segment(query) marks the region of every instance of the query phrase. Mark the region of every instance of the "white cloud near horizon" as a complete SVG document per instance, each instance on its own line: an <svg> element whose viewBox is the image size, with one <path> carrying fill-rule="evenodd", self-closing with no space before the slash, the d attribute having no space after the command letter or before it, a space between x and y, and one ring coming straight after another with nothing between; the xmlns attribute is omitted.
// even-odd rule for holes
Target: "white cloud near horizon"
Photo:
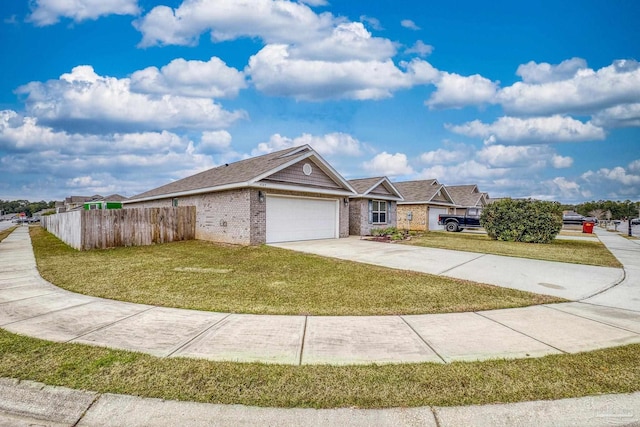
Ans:
<svg viewBox="0 0 640 427"><path fill-rule="evenodd" d="M28 182L50 182L49 188L57 188L60 194L50 195L48 199L68 196L68 190L88 194L114 192L129 196L212 167L216 164L213 157L194 148L194 143L187 138L168 131L152 132L117 133L98 135L57 131L45 125L40 125L35 117L23 117L11 110L5 110L0 112L0 166L5 173L29 176ZM200 144L208 144L214 139L218 142L219 162L226 157L225 140L231 136L224 133L204 132ZM38 188L32 188L32 194L37 194Z"/></svg>
<svg viewBox="0 0 640 427"><path fill-rule="evenodd" d="M172 95L154 96L132 92L129 78L119 79L112 77L98 75L90 65L74 67L71 72L62 75L59 79L45 82L31 82L19 88L16 92L25 95L26 113L30 116L37 117L41 122L69 129L90 125L94 129L100 129L104 132L113 132L132 129L137 130L159 130L180 128L211 129L224 128L238 120L246 118L246 113L242 111L227 111L210 99L204 98L192 98Z"/></svg>
<svg viewBox="0 0 640 427"><path fill-rule="evenodd" d="M520 118L514 117L501 117L491 124L487 124L477 120L458 125L447 124L446 127L453 132L471 137L483 138L486 144L502 143L513 144L545 144L561 142L575 142L601 140L605 138L605 130L589 122L585 123L569 117L556 115L549 117Z"/></svg>
<svg viewBox="0 0 640 427"><path fill-rule="evenodd" d="M55 24L59 22L61 18L68 18L78 23L87 20L95 20L101 17L114 14L119 15L139 15L140 9L136 0L35 0L30 2L31 14L27 17L27 21L33 23L37 26L46 26Z"/></svg>
<svg viewBox="0 0 640 427"><path fill-rule="evenodd" d="M322 156L334 155L355 156L361 155L363 151L363 144L352 136L344 133L333 133L322 135L313 135L305 133L295 138L286 137L279 134L275 134L271 136L268 142L261 143L251 151L251 156L261 155L288 148L308 144Z"/></svg>
<svg viewBox="0 0 640 427"><path fill-rule="evenodd" d="M531 63L525 65L526 71L519 67L519 72L527 79L500 90L497 99L507 114L518 115L542 115L592 113L619 105L638 102L640 98L640 63L634 60L616 60L610 65L597 70L586 68L586 64L577 58L573 58L561 73L559 70L566 61L558 66L541 73L539 64Z"/></svg>

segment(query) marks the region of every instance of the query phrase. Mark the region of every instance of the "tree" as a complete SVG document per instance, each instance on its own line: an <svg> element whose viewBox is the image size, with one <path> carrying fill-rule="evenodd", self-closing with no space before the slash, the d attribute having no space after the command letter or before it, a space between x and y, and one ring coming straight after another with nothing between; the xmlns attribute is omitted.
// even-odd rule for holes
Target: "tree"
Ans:
<svg viewBox="0 0 640 427"><path fill-rule="evenodd" d="M562 207L558 202L538 201L529 199L525 200L516 200L508 198L499 200L484 207L481 216L480 221L490 237L495 240L534 243L549 243L556 237L562 227Z"/></svg>

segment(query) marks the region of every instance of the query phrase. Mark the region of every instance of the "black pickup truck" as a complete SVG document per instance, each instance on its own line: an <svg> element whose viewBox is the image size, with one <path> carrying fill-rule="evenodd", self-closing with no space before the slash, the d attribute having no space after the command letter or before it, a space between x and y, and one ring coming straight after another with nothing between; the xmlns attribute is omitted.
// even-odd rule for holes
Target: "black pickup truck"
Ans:
<svg viewBox="0 0 640 427"><path fill-rule="evenodd" d="M444 225L446 231L453 232L459 232L466 228L480 228L480 214L481 210L476 208L468 208L466 215L439 215L438 220L438 225Z"/></svg>

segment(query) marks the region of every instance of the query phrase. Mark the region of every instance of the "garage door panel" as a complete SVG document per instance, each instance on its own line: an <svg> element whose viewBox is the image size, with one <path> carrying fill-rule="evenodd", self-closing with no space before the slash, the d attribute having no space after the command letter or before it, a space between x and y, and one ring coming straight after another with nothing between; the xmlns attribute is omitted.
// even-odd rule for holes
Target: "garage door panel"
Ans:
<svg viewBox="0 0 640 427"><path fill-rule="evenodd" d="M337 205L335 200L278 197L267 196L266 239L267 243L301 240L307 240L333 238L337 238Z"/></svg>
<svg viewBox="0 0 640 427"><path fill-rule="evenodd" d="M431 231L440 230L444 230L444 226L438 224L438 216L441 214L447 214L449 209L443 208L429 208L429 230Z"/></svg>

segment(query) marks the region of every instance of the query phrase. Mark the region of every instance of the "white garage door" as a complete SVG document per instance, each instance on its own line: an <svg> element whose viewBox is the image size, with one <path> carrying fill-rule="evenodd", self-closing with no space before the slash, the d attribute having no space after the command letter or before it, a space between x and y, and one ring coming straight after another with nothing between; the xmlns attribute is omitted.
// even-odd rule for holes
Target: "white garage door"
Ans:
<svg viewBox="0 0 640 427"><path fill-rule="evenodd" d="M333 238L338 238L338 202L334 200L299 198L271 196L267 196L266 203L266 243Z"/></svg>
<svg viewBox="0 0 640 427"><path fill-rule="evenodd" d="M447 208L435 208L429 207L429 230L432 231L440 230L444 230L444 226L438 224L438 216L441 214L447 214Z"/></svg>

